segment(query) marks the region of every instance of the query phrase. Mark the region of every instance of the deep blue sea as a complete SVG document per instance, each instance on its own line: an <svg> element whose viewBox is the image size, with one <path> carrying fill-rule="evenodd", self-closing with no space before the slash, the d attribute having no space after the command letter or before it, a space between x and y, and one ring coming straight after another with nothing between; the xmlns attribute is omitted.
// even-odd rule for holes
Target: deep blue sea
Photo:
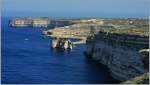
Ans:
<svg viewBox="0 0 150 85"><path fill-rule="evenodd" d="M90 84L91 83L97 83L102 84L107 83L115 83L117 82L111 78L109 73L108 70L105 66L99 64L92 60L86 58L83 54L84 48L85 50L85 45L76 45L71 52L67 52L60 50L55 50L50 48L50 42L51 38L44 38L41 34L41 33L43 29L37 28L19 28L13 29L8 26L8 22L9 18L6 18L2 17L2 29L1 33L2 39L1 38L2 43L1 44L2 62L1 67L2 65L1 82L5 83L9 84L10 83L15 84L20 83L29 84L27 83L34 84L51 84L55 83L59 84L68 83L77 84L86 83Z"/></svg>

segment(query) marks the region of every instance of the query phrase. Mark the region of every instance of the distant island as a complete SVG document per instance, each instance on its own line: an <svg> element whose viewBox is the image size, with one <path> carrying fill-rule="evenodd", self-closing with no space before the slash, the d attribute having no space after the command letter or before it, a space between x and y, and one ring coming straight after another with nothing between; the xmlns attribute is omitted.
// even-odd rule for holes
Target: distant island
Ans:
<svg viewBox="0 0 150 85"><path fill-rule="evenodd" d="M32 18L28 17L24 17L22 18L14 18L9 20L9 26L14 27L39 27L46 28L51 27L51 28L57 25L58 27L61 26L69 25L74 24L70 22L65 20L58 20L52 19L48 17L38 17Z"/></svg>

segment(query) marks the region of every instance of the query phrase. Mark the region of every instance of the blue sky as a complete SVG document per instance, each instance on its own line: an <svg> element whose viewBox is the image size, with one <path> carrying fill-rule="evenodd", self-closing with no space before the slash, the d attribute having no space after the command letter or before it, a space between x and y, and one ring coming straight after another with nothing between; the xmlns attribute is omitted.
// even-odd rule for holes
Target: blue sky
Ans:
<svg viewBox="0 0 150 85"><path fill-rule="evenodd" d="M148 17L148 4L149 0L2 0L2 16L43 16L62 17L140 17L138 18Z"/></svg>

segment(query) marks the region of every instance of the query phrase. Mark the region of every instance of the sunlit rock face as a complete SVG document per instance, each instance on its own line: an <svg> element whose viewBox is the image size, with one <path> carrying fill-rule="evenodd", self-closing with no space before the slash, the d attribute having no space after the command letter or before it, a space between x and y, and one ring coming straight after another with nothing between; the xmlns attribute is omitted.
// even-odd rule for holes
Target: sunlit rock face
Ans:
<svg viewBox="0 0 150 85"><path fill-rule="evenodd" d="M28 26L35 27L48 27L48 26L50 23L51 25L50 20L49 18L15 18L10 20L9 21L9 25L12 27L30 27Z"/></svg>
<svg viewBox="0 0 150 85"><path fill-rule="evenodd" d="M87 40L86 45L87 43L87 48L85 52L86 56L90 57L95 60L96 60L101 63L105 65L110 69L110 74L111 72L112 77L118 80L123 81L127 80L131 78L133 78L146 72L147 71L144 67L144 65L142 57L139 51L139 50L143 49L147 49L149 45L148 44L149 42L148 37L144 36L131 35L119 34L113 34L101 32L100 33L92 37L89 37Z"/></svg>
<svg viewBox="0 0 150 85"><path fill-rule="evenodd" d="M54 48L67 49L72 49L72 42L70 40L61 38L53 38L51 44L52 44L51 47Z"/></svg>
<svg viewBox="0 0 150 85"><path fill-rule="evenodd" d="M143 49L139 51L140 54L142 58L142 60L144 64L145 68L150 68L149 67L149 55L150 49ZM148 69L148 70L149 70L150 69Z"/></svg>

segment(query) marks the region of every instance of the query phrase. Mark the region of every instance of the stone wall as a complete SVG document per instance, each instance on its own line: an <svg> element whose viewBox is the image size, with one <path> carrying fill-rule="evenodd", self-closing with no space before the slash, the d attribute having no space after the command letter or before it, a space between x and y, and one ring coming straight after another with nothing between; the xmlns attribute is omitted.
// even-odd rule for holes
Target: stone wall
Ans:
<svg viewBox="0 0 150 85"><path fill-rule="evenodd" d="M87 44L87 48L85 52L86 56L98 61L99 62L105 65L110 69L110 74L111 72L112 77L118 80L123 81L127 80L131 78L133 78L142 74L148 71L144 67L144 65L143 60L140 54L139 50L144 49L148 49L149 47L149 38L146 36L131 35L123 34L108 33L104 32L101 32L93 36L89 37L88 38L86 44Z"/></svg>

